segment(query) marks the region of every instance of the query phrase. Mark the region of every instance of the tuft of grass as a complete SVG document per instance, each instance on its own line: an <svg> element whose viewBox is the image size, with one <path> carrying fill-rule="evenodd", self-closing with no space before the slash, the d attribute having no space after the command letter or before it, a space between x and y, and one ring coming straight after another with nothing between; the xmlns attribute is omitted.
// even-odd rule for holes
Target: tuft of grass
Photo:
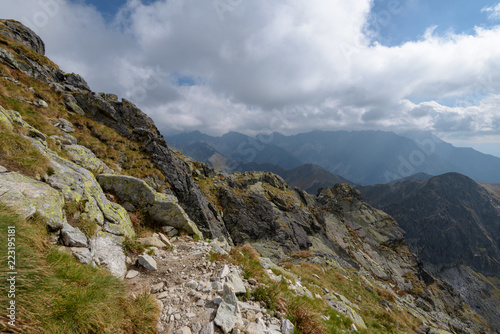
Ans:
<svg viewBox="0 0 500 334"><path fill-rule="evenodd" d="M109 274L107 271L79 263L71 256L49 245L45 222L38 214L28 220L21 218L0 203L0 231L6 231L8 226L15 226L16 234L16 269L17 273L15 301L16 305L16 327L9 326L5 312L0 313L0 332L5 333L99 333L155 333L156 320L159 313L154 298L149 295L141 295L135 301L127 297L125 283ZM4 268L1 275L0 290L8 291L6 278L7 258L7 243L0 243L0 268ZM1 305L8 305L9 301L7 293L1 293L0 300Z"/></svg>
<svg viewBox="0 0 500 334"><path fill-rule="evenodd" d="M302 251L295 252L289 255L293 258L300 258L305 259L310 258L314 256L312 252L308 250L300 250Z"/></svg>
<svg viewBox="0 0 500 334"><path fill-rule="evenodd" d="M127 254L129 255L136 254L143 254L147 246L141 243L137 242L136 238L131 238L127 236L124 241L123 243L123 247Z"/></svg>
<svg viewBox="0 0 500 334"><path fill-rule="evenodd" d="M66 200L64 206L64 210L66 214L67 220L70 225L74 227L78 227L86 236L90 238L94 236L98 229L98 225L96 221L85 218L81 216L81 212L85 212L85 202L83 201L79 202Z"/></svg>
<svg viewBox="0 0 500 334"><path fill-rule="evenodd" d="M0 164L10 170L19 172L25 175L34 177L37 175L42 175L47 172L50 164L49 160L33 146L29 139L25 138L20 134L15 132L8 128L5 124L0 122Z"/></svg>

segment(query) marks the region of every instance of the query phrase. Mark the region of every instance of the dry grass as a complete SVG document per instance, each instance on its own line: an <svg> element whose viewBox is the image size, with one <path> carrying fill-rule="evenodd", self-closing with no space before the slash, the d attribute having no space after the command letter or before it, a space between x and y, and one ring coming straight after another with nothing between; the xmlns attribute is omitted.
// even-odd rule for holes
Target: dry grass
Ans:
<svg viewBox="0 0 500 334"><path fill-rule="evenodd" d="M11 130L4 124L0 122L0 165L2 165L11 171L19 172L25 175L34 177L37 175L42 175L46 173L50 164L49 160L32 145L31 141L25 138L21 135Z"/></svg>
<svg viewBox="0 0 500 334"><path fill-rule="evenodd" d="M20 218L9 209L0 204L0 228L3 232L10 226L16 225L16 269L18 273L16 283L17 327L8 327L5 312L0 313L0 333L76 333L155 333L156 320L159 313L154 297L147 295L139 296L135 301L126 297L126 287L124 282L110 275L107 271L78 263L73 256L63 253L49 245L45 220L38 215L27 221ZM2 268L7 268L6 243L0 243L0 264ZM7 294L2 292L0 299L1 305L8 305ZM7 292L6 281L2 274L0 289Z"/></svg>
<svg viewBox="0 0 500 334"><path fill-rule="evenodd" d="M300 258L305 259L313 257L314 255L311 251L307 250L300 250L302 251L295 252L289 255L293 258Z"/></svg>

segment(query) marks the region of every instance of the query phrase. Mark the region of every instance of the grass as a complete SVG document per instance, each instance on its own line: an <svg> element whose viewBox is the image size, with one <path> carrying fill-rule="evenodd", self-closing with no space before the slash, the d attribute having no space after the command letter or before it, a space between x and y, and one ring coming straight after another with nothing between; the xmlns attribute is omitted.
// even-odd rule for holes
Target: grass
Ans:
<svg viewBox="0 0 500 334"><path fill-rule="evenodd" d="M37 175L42 175L46 173L49 167L49 160L41 153L36 149L35 149L30 141L14 131L10 130L5 124L0 122L0 164L7 168L8 170L20 172L25 175L34 177Z"/></svg>
<svg viewBox="0 0 500 334"><path fill-rule="evenodd" d="M87 237L92 238L95 234L97 230L98 226L97 221L88 219L81 216L81 213L85 211L85 202L78 202L74 201L66 200L64 206L64 210L66 214L67 220L71 226L79 228Z"/></svg>
<svg viewBox="0 0 500 334"><path fill-rule="evenodd" d="M107 271L78 263L73 257L49 245L45 221L38 214L28 220L22 219L0 203L0 231L7 231L7 226L16 226L16 266L17 274L15 303L16 301L16 327L8 326L5 312L0 313L0 332L7 333L154 333L158 312L154 297L144 294L133 300L126 296L126 286L122 281L110 275ZM6 242L1 242L0 247L0 267L5 274L7 266ZM9 301L6 293L1 293L0 303L5 306ZM6 280L3 276L0 283L0 291L7 291Z"/></svg>

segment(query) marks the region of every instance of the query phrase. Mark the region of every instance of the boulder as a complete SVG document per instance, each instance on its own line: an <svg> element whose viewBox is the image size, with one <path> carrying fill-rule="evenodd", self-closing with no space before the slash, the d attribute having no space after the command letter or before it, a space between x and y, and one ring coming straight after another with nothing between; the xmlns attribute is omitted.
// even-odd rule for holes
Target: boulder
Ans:
<svg viewBox="0 0 500 334"><path fill-rule="evenodd" d="M12 173L0 173L0 201L14 208L18 213L24 217L28 217L38 212L47 219L47 223L50 228L54 230L60 229L65 225L66 221L63 211L64 203L64 199L60 192L43 183L18 173L10 172Z"/></svg>
<svg viewBox="0 0 500 334"><path fill-rule="evenodd" d="M329 305L336 311L345 315L351 319L358 329L363 330L367 328L366 324L362 318L353 308L342 302L332 300L327 298Z"/></svg>
<svg viewBox="0 0 500 334"><path fill-rule="evenodd" d="M215 324L219 326L225 334L229 333L236 325L242 323L241 313L238 306L236 296L234 292L229 285L225 284L224 287L224 292L221 304L219 306L216 316L214 320Z"/></svg>
<svg viewBox="0 0 500 334"><path fill-rule="evenodd" d="M293 334L295 326L291 323L291 321L287 319L284 319L281 325L281 330L282 334Z"/></svg>
<svg viewBox="0 0 500 334"><path fill-rule="evenodd" d="M155 260L150 256L146 254L145 254L138 256L138 264L148 270L155 271L157 270L157 264Z"/></svg>
<svg viewBox="0 0 500 334"><path fill-rule="evenodd" d="M84 233L81 232L79 228L75 228L70 225L66 224L65 224L61 231L61 235L62 239L64 245L70 247L87 247L88 245L88 240Z"/></svg>
<svg viewBox="0 0 500 334"><path fill-rule="evenodd" d="M122 202L128 202L137 207L143 208L156 223L165 226L171 226L202 238L201 234L196 226L187 215L177 201L175 196L159 193L153 190L147 183L140 179L128 176L105 174L97 175L97 179L104 190L109 191L116 195Z"/></svg>
<svg viewBox="0 0 500 334"><path fill-rule="evenodd" d="M226 282L233 290L235 294L242 294L246 293L246 289L243 282L241 278L237 273L234 272L232 273L226 277Z"/></svg>
<svg viewBox="0 0 500 334"><path fill-rule="evenodd" d="M98 235L93 241L94 257L94 261L99 265L103 266L116 277L123 278L126 273L126 257L124 253L122 245L116 240L116 238L110 235L102 234L104 235Z"/></svg>

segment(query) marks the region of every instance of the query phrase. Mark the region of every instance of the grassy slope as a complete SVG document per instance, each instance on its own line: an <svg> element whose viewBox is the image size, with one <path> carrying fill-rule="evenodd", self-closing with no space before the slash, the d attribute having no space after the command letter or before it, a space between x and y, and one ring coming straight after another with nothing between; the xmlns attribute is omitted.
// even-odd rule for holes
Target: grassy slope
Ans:
<svg viewBox="0 0 500 334"><path fill-rule="evenodd" d="M134 300L127 297L125 283L110 275L107 271L78 263L72 256L61 251L49 244L44 219L36 215L28 220L22 219L0 203L0 230L3 237L0 243L0 265L1 271L0 292L0 304L2 308L0 315L0 332L7 333L154 333L157 314L156 302L152 296L145 294ZM6 279L7 265L7 226L16 226L16 264L17 276L16 287L17 323L16 327L8 326L5 307L10 301L7 294L8 288Z"/></svg>

